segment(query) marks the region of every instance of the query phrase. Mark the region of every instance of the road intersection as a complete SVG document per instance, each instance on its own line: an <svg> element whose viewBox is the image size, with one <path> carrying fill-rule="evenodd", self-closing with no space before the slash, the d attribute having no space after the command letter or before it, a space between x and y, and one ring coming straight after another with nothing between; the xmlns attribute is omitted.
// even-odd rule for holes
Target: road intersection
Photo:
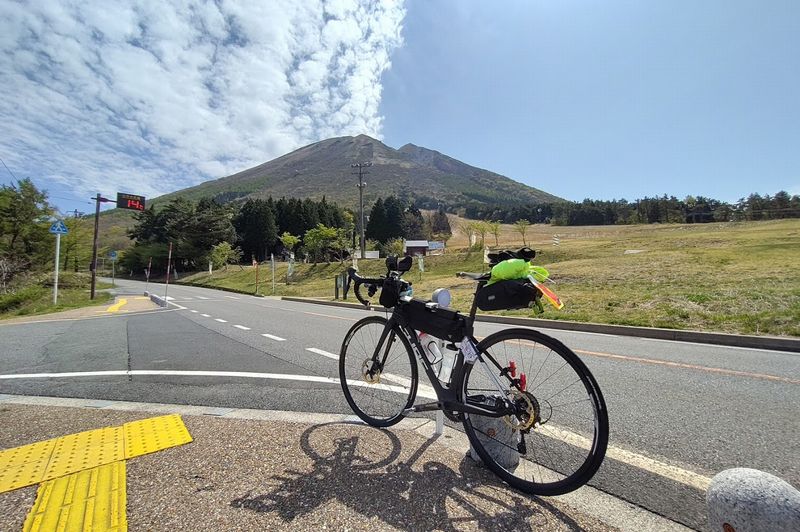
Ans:
<svg viewBox="0 0 800 532"><path fill-rule="evenodd" d="M0 324L3 356L0 360L0 393L205 405L215 407L268 409L315 413L350 414L338 383L337 359L342 338L349 327L366 313L361 310L322 306L178 285L169 287L171 308L153 312L115 312L104 318ZM610 414L611 444L606 462L592 482L593 486L695 528L703 526L703 489L712 475L728 467L749 466L772 473L800 485L800 468L797 464L800 399L800 354L552 330L548 331L582 356L604 391ZM132 281L119 281L119 298L141 297L145 284ZM485 336L508 326L479 322L475 335ZM163 286L149 285L157 293Z"/></svg>

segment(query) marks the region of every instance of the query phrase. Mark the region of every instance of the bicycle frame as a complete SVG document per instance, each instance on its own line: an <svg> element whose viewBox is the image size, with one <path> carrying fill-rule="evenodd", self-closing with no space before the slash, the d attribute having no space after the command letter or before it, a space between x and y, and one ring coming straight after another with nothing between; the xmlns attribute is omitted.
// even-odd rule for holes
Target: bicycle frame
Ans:
<svg viewBox="0 0 800 532"><path fill-rule="evenodd" d="M414 329L407 324L401 310L401 304L394 309L377 343L373 357L374 362L380 361L378 368L382 368L388 355L391 344L387 342L389 335L398 329L408 339L431 384L435 391L437 398L437 402L418 405L408 408L408 413L426 411L441 410L453 421L462 421L458 417L462 413L481 415L491 417L501 417L513 415L516 411L512 403L506 399L510 386L505 386L499 378L490 370L481 353L477 351L477 356L470 364L479 366L492 379L502 398L502 404L495 405L467 403L467 397L461 398L467 365L471 362L466 361L462 348L458 350L451 375L450 386L442 384L431 363L425 355L424 350ZM475 347L478 343L473 334L473 324L477 306L474 300L468 320L465 339ZM500 369L503 369L492 359L492 363ZM382 347L384 351L381 357L380 351ZM478 288L484 283L479 283Z"/></svg>

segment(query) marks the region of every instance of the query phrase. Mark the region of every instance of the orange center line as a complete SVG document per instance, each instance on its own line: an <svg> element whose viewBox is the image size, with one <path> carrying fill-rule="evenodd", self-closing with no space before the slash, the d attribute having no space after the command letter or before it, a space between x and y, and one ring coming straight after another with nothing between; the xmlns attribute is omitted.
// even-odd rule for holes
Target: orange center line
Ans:
<svg viewBox="0 0 800 532"><path fill-rule="evenodd" d="M650 359L639 357L606 353L576 349L576 353L603 358L607 358L673 367L702 371L726 375L761 379L792 384L800 384L800 380L791 378L773 375L721 368L698 365L678 362Z"/></svg>
<svg viewBox="0 0 800 532"><path fill-rule="evenodd" d="M694 370L720 374L725 375L760 379L791 384L800 384L800 379L794 379L780 376L736 370L691 364L685 363L651 359L640 357L607 353L577 349L572 349L576 353L601 358L605 358L635 362ZM523 341L522 343L529 345L537 345L533 342ZM474 337L480 341L486 337Z"/></svg>

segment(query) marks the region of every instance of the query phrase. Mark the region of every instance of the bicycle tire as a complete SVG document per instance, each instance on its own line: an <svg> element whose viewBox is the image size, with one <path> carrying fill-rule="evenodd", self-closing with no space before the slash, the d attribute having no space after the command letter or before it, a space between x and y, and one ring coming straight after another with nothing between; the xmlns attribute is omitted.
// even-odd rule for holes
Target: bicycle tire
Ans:
<svg viewBox="0 0 800 532"><path fill-rule="evenodd" d="M602 464L608 444L609 431L608 418L605 402L597 382L586 366L574 352L559 341L540 332L528 329L508 329L493 334L481 341L476 348L482 357L495 360L501 368L508 367L509 357L508 341L512 349L511 356L518 356L512 351L515 343L520 347L519 352L532 346L531 353L534 357L538 345L544 360L527 388L531 398L531 411L538 411L539 425L532 425L525 434L524 454L520 453L521 430L509 427L504 434L496 427L504 422L497 418L465 414L463 424L472 446L486 466L508 484L525 493L549 496L565 494L585 485L594 475ZM480 388L479 377L475 377L474 384L470 386L470 376L477 375L474 365L465 368L461 390L461 400L467 403L468 397L482 398L480 390L492 388L483 381L485 388ZM568 365L574 372L563 389L561 383L552 385L557 392L549 396L543 387ZM577 457L574 468L554 463L553 456L563 459L562 451L548 448L536 452L537 443L540 449L546 445L559 445L559 449L571 449L566 458ZM582 410L581 414L567 414L564 419L552 420L556 412L578 408ZM542 372L551 356L558 369L548 374ZM537 368L538 362L529 365L523 360L522 371ZM563 396L559 397L566 390L577 399L572 402ZM486 364L500 373L490 359ZM511 422L520 422L521 417L515 417ZM499 353L502 342L504 354Z"/></svg>
<svg viewBox="0 0 800 532"><path fill-rule="evenodd" d="M385 366L378 375L378 382L369 382L363 372L373 353L381 333L388 323L386 318L378 316L372 316L361 319L353 325L346 335L340 351L339 364L339 375L344 396L354 413L367 424L376 427L387 427L396 424L404 417L403 411L413 405L418 385L418 371L412 348L407 338L396 325L387 338L399 339L399 344L393 344L390 349L400 346L398 351L405 351L408 365L403 364L404 358L401 352L394 354L388 353ZM369 334L358 335L370 325L372 330ZM389 368L389 362L399 362Z"/></svg>

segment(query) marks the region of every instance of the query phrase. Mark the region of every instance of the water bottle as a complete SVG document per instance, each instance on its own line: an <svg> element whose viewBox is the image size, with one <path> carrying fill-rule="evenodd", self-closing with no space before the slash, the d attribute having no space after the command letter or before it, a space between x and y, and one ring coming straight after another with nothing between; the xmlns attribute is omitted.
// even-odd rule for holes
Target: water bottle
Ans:
<svg viewBox="0 0 800 532"><path fill-rule="evenodd" d="M445 385L449 384L450 379L452 370L455 362L455 356L456 352L450 349L446 348L444 353L442 356L442 362L439 374L439 380Z"/></svg>
<svg viewBox="0 0 800 532"><path fill-rule="evenodd" d="M419 336L419 340L423 348L423 351L427 359L432 366L442 361L442 355L439 349L437 339L426 333L420 331Z"/></svg>

